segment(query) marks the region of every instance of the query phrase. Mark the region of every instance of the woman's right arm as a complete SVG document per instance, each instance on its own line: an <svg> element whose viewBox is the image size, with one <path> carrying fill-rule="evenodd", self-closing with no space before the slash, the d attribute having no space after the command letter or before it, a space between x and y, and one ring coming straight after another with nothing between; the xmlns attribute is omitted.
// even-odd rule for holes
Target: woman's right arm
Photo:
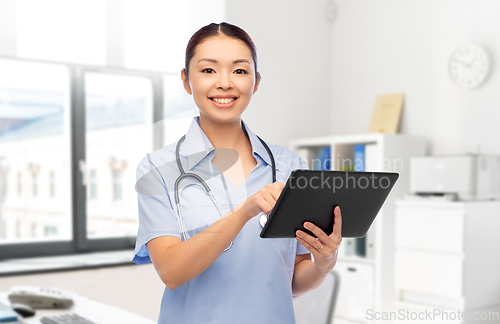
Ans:
<svg viewBox="0 0 500 324"><path fill-rule="evenodd" d="M197 276L207 269L221 254L242 229L246 222L261 212L269 215L284 187L285 182L275 182L265 186L259 191L241 203L223 217L204 230L185 241L173 236L164 236L153 239L146 244L147 249L152 262L160 278L169 289L174 289Z"/></svg>

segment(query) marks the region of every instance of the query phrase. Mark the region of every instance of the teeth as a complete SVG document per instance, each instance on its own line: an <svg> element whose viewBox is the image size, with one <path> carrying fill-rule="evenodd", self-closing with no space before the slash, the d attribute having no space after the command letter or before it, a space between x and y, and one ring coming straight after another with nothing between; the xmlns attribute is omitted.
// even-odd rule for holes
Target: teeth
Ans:
<svg viewBox="0 0 500 324"><path fill-rule="evenodd" d="M226 104L235 100L234 98L212 98L212 100L218 103L225 104Z"/></svg>

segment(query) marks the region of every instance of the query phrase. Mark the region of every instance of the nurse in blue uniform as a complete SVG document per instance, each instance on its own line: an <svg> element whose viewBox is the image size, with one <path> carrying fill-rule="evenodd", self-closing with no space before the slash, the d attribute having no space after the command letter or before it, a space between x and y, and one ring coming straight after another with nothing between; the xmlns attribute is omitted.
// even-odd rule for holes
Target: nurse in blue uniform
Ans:
<svg viewBox="0 0 500 324"><path fill-rule="evenodd" d="M166 285L162 300L158 323L295 323L292 299L318 287L335 265L341 238L341 215L338 207L334 210L335 220L333 233L329 236L313 224L303 224L319 238L317 239L299 230L296 238L262 239L259 235L262 228L258 217L270 213L293 169L304 169L308 166L297 154L280 146L266 143L275 160L276 182L273 182L273 165L271 156L265 146L241 118L253 95L257 91L261 77L257 70L257 58L255 46L248 34L237 26L223 23L206 25L194 34L187 45L185 67L181 73L185 89L192 96L201 113L193 119L184 139L149 154L139 164L137 170L137 186L139 209L139 228L133 262L140 264L152 262L160 278ZM181 174L178 162L184 172L197 174L210 189L216 204L198 180L192 177L180 180L178 188L179 208L176 203L175 182ZM177 146L179 159L175 158Z"/></svg>

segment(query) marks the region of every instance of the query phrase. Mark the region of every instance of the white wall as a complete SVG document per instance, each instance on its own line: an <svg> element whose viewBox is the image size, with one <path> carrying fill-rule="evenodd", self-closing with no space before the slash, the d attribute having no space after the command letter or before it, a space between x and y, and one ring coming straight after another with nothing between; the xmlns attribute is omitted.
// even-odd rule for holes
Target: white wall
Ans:
<svg viewBox="0 0 500 324"><path fill-rule="evenodd" d="M329 116L330 110L331 40L331 26L325 18L326 0L304 1L297 0L289 1L282 0L276 1L257 0L253 1L237 0L228 0L226 4L226 21L239 26L249 33L257 47L258 61L258 69L262 76L261 84L242 118L255 133L267 141L287 147L289 139L325 135L329 128L329 120L323 116Z"/></svg>
<svg viewBox="0 0 500 324"><path fill-rule="evenodd" d="M497 65L500 48L500 2L496 0L336 0L339 15L333 25L332 44L331 124L328 130L333 134L360 133L368 131L376 97L381 94L404 92L406 96L402 124L402 133L425 136L429 139L430 153L439 154L450 154L476 152L479 144L483 153L500 153L500 146L497 141L500 137L500 128L496 126L500 120L500 72ZM485 84L476 90L468 91L457 88L448 77L447 66L450 55L459 45L474 43L484 46L489 52L493 63L493 71Z"/></svg>

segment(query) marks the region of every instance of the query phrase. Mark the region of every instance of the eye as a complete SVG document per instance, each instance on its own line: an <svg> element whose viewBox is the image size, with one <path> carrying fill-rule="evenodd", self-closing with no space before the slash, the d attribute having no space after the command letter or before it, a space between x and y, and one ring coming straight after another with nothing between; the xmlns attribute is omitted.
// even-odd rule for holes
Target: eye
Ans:
<svg viewBox="0 0 500 324"><path fill-rule="evenodd" d="M237 73L235 74L246 74L249 73L245 70L241 69L237 69L235 72Z"/></svg>
<svg viewBox="0 0 500 324"><path fill-rule="evenodd" d="M214 70L210 68L205 68L207 69L203 69L202 72L210 73L214 73L215 71Z"/></svg>

